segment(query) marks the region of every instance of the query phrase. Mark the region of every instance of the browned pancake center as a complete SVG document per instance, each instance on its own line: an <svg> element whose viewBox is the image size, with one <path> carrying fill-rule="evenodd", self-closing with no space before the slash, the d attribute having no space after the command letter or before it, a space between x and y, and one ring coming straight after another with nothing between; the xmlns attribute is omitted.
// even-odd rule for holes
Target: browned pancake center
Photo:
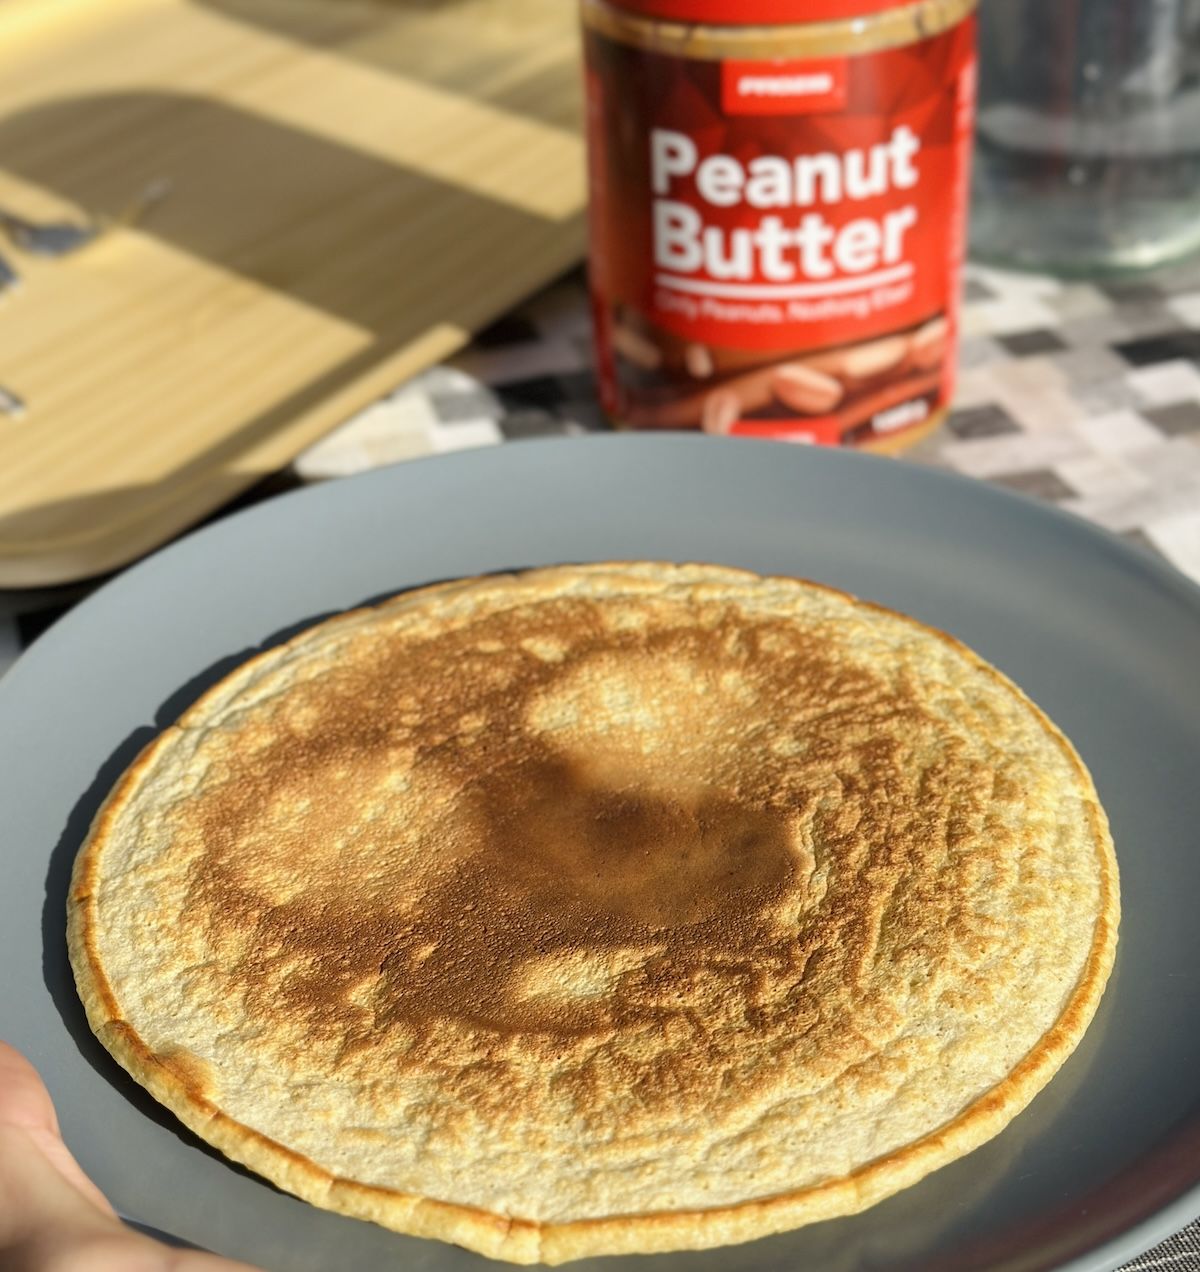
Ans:
<svg viewBox="0 0 1200 1272"><path fill-rule="evenodd" d="M826 659L812 633L720 608L702 616L655 613L652 631L620 630L601 606L566 600L521 614L518 628L501 612L428 642L380 643L377 661L358 653L350 669L290 687L252 761L234 780L214 785L187 823L202 826L204 849L193 867L188 910L206 917L214 942L231 952L228 979L252 1012L285 1012L350 1049L390 1031L418 1046L445 1047L447 1030L516 1039L534 1049L681 1020L702 1040L735 1021L766 1034L793 1028L814 968L853 980L871 969L881 916L909 858L945 853L949 818L973 834L986 790L968 763L950 775L904 762L932 726L917 703L881 675Z"/></svg>

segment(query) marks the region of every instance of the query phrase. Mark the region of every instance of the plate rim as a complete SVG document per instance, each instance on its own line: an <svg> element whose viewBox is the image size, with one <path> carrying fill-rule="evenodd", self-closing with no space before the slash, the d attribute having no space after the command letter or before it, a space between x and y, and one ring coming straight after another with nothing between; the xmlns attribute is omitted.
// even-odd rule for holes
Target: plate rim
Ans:
<svg viewBox="0 0 1200 1272"><path fill-rule="evenodd" d="M590 446L627 448L644 445L651 438L631 434L590 434L582 437L522 439L516 446L510 443L404 460L349 477L285 492L207 523L160 548L104 582L37 637L0 680L0 714L28 676L36 675L45 660L55 658L58 643L73 640L76 629L85 630L93 607L109 603L128 586L139 586L180 551L199 552L227 537L231 543L246 532L259 533L276 518L291 515L304 501L344 500L347 487L368 483L390 484L399 473L418 474L424 465L496 464L495 457ZM1200 585L1167 560L1080 516L1026 495L952 472L892 458L805 449L817 464L830 464L834 469L850 464L904 469L907 479L932 490L950 489L1034 516L1053 531L1094 540L1138 574L1150 576L1156 584L1189 606L1200 623ZM1195 1181L1158 1209L1113 1238L1055 1267L1061 1272L1107 1272L1176 1233L1200 1215L1200 1166L1197 1162ZM718 439L676 434L652 439L685 453L689 448L748 447L778 449L779 442L755 439Z"/></svg>

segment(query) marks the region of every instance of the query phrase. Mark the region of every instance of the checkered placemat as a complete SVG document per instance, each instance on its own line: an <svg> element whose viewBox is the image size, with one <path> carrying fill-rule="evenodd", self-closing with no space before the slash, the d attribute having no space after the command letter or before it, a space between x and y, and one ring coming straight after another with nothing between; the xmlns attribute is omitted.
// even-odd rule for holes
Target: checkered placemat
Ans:
<svg viewBox="0 0 1200 1272"><path fill-rule="evenodd" d="M908 453L908 458L1019 490L1069 509L1168 557L1182 570L1200 581L1200 270L1200 265L1173 272L1169 281L1092 285L972 268L966 284L961 369L955 408L943 428ZM607 428L595 399L583 279L575 273L484 332L463 355L419 378L313 447L293 466L296 477L306 481L338 476L417 455L498 443L508 438L584 432Z"/></svg>
<svg viewBox="0 0 1200 1272"><path fill-rule="evenodd" d="M953 411L941 429L908 452L907 458L1021 491L1079 514L1163 556L1200 582L1200 262L1153 281L1084 284L971 267L966 282L959 384ZM585 285L576 271L486 330L457 358L428 372L362 413L299 457L291 468L248 493L237 506L307 482L336 478L416 456L501 443L506 439L589 432L608 428L595 399ZM0 672L40 632L91 588L86 586L0 594ZM1124 1272L1200 1272L1200 1221L1126 1266Z"/></svg>

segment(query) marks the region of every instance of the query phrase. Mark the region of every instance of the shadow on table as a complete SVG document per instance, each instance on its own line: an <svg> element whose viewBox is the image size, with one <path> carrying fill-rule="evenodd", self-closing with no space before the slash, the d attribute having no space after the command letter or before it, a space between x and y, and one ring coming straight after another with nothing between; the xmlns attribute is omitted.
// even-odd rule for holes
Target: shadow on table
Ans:
<svg viewBox="0 0 1200 1272"><path fill-rule="evenodd" d="M332 365L316 366L305 381L303 363L269 409L231 425L230 431L162 478L172 501L222 486L197 512L198 517L261 475L238 459L406 348L452 349L458 337L494 319L515 279L542 277L530 264L533 250L555 264L572 259L581 236L582 216L550 217L246 110L190 94L150 91L100 94L51 102L0 120L0 153L4 170L94 211L116 215L134 191L163 176L171 181L170 195L150 211L139 231L296 304L286 314L315 340L322 314L359 336L359 346ZM9 555L56 555L55 543L81 525L77 506L45 504L0 518L0 540ZM166 495L152 486L124 490L119 510L108 495L95 495L94 516L146 522ZM220 311L196 315L198 333L216 327L258 299L253 293L224 300ZM103 268L103 258L90 255L62 268ZM180 375L186 374L189 341L179 341ZM477 239L461 241L466 225L476 226ZM220 391L220 385L200 384L197 393ZM146 409L131 402L131 416Z"/></svg>
<svg viewBox="0 0 1200 1272"><path fill-rule="evenodd" d="M560 0L189 0L197 6L297 43L399 76L573 133L582 125L576 6Z"/></svg>
<svg viewBox="0 0 1200 1272"><path fill-rule="evenodd" d="M171 181L168 196L151 209L138 231L372 334L391 347L411 339L431 323L430 305L410 312L428 282L429 247L456 248L465 265L478 267L437 294L436 320L472 328L481 318L479 277L500 277L523 261L526 245L564 222L316 134L209 98L183 93L148 91L90 95L59 100L0 119L0 155L5 170L88 209L116 216L137 190L162 177ZM486 225L486 245L454 242L458 226Z"/></svg>

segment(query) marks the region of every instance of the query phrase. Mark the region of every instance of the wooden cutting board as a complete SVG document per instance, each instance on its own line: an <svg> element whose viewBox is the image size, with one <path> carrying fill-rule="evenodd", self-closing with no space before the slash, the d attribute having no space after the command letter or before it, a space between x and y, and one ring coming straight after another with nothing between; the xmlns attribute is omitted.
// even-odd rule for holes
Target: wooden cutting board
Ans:
<svg viewBox="0 0 1200 1272"><path fill-rule="evenodd" d="M133 228L119 228L71 258L51 261L20 254L0 234L0 251L23 275L20 288L0 296L0 383L27 401L22 419L0 418L0 586L42 585L99 574L134 559L199 519L408 376L454 351L478 328L580 257L584 199L576 9L566 0L0 0L0 207L39 220L78 217L83 210L115 216L146 184L166 178L170 192Z"/></svg>

